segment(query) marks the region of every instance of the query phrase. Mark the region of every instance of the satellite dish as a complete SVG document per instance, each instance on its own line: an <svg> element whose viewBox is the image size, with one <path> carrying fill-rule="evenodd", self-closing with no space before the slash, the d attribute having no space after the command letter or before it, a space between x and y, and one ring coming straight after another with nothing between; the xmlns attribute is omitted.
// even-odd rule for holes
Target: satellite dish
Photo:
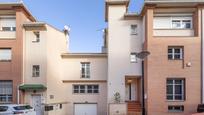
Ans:
<svg viewBox="0 0 204 115"><path fill-rule="evenodd" d="M69 26L65 25L64 28L64 30L68 31L69 33L70 31L71 30Z"/></svg>
<svg viewBox="0 0 204 115"><path fill-rule="evenodd" d="M18 3L23 3L23 0L17 0L20 2Z"/></svg>
<svg viewBox="0 0 204 115"><path fill-rule="evenodd" d="M141 52L136 54L136 57L141 59L145 59L149 54L150 56L150 52L148 51L143 51Z"/></svg>

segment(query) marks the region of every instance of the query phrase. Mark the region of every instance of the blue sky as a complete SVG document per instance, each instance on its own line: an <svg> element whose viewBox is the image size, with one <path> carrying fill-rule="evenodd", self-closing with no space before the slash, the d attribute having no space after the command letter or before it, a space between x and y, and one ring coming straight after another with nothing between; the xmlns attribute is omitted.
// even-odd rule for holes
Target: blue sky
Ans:
<svg viewBox="0 0 204 115"><path fill-rule="evenodd" d="M71 29L70 36L70 51L73 52L99 52L101 51L101 47L103 43L103 37L102 39L103 34L101 30L106 27L106 24L104 20L104 7L105 9L104 2L106 0L23 0L27 7L33 15L39 21L44 21L52 25L61 30L63 29L64 25L69 25ZM139 12L142 6L143 2L143 0L133 0L130 2L130 6L129 11L132 12ZM0 0L0 2L5 1L18 1L16 0Z"/></svg>

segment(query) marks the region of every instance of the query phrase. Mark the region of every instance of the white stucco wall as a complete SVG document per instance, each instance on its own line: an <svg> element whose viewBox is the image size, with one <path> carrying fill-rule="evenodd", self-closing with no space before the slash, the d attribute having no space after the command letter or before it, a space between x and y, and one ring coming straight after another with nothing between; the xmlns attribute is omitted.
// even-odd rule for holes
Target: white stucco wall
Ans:
<svg viewBox="0 0 204 115"><path fill-rule="evenodd" d="M67 52L67 39L64 33L48 25L46 25L47 30L40 31L40 42L31 42L36 40L36 37L33 31L29 31L28 30L24 31L24 62L24 83L27 84L43 84L47 87L47 91L41 92L37 91L36 93L32 92L25 92L25 103L29 103L32 104L31 94L40 94L42 97L42 103L49 104L58 103L62 103L66 102L65 96L67 92L64 92L65 87L64 89L62 82L62 77L61 72L62 74L61 64L62 60L61 57L61 53ZM63 107L64 108L47 112L45 113L51 115L52 115L56 114L56 110L59 115L67 115L67 105L63 105ZM32 65L40 65L40 77L32 77ZM55 97L52 99L50 99L50 95L52 95ZM38 31L39 30L34 30L34 31Z"/></svg>
<svg viewBox="0 0 204 115"><path fill-rule="evenodd" d="M108 11L109 15L108 20L108 67L108 101L109 103L113 101L113 95L117 92L121 93L121 100L125 102L125 76L128 75L141 75L141 64L138 60L138 63L131 63L130 60L130 53L133 52L140 52L142 49L142 31L141 27L142 23L142 20L124 20L123 18L124 14L126 11L126 6L124 5L110 5ZM131 35L131 31L130 28L131 24L137 24L138 26L138 34L136 35Z"/></svg>
<svg viewBox="0 0 204 115"><path fill-rule="evenodd" d="M65 95L61 95L65 93L62 89L63 89L62 78L62 64L61 53L65 52L67 51L66 42L66 38L64 33L57 30L49 26L47 26L47 30L49 34L47 34L49 40L47 40L47 46L46 50L47 60L47 85L48 89L47 90L47 94L48 98L47 103L54 103L62 101L64 101L65 98L63 96ZM49 97L50 95L54 95L54 99L51 99L50 101Z"/></svg>
<svg viewBox="0 0 204 115"><path fill-rule="evenodd" d="M103 80L107 80L107 59L106 57L94 58L96 57L90 58L80 58L74 57L76 58L63 58L62 68L63 74L63 80L78 80L78 82L76 83L70 82L64 83L64 84L66 88L65 88L64 92L66 92L66 98L69 103L68 104L68 115L73 115L74 113L74 103L86 103L84 102L91 103L97 103L97 115L106 115L107 109L107 83L105 82L97 82L93 83L89 82L80 82L80 80ZM99 93L97 94L73 94L73 84L98 84L99 86ZM86 78L88 79L81 78L81 62L90 62L90 78Z"/></svg>
<svg viewBox="0 0 204 115"><path fill-rule="evenodd" d="M46 62L47 58L46 51L47 40L46 31L40 31L40 42L34 42L32 41L36 41L36 35L32 32L34 31L25 31L25 37L24 41L25 45L24 49L25 57L24 59L25 63L24 68L25 72L24 77L24 83L29 84L42 84L46 85ZM38 77L33 77L32 74L32 66L35 65L40 65L40 76Z"/></svg>

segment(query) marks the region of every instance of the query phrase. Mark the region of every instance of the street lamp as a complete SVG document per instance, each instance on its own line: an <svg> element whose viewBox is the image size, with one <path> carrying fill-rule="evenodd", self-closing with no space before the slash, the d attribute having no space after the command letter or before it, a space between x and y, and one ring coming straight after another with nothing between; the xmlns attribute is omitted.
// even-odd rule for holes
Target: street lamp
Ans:
<svg viewBox="0 0 204 115"><path fill-rule="evenodd" d="M146 113L145 108L145 100L144 95L145 97L144 91L145 93L144 88L144 59L147 58L148 55L150 55L150 52L148 51L142 51L138 53L136 53L136 57L142 60L142 115L145 115L145 111Z"/></svg>

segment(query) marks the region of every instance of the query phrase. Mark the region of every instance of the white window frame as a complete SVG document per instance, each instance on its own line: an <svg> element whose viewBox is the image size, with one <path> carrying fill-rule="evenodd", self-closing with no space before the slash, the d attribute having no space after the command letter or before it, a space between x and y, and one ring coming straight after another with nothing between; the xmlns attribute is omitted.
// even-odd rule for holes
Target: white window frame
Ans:
<svg viewBox="0 0 204 115"><path fill-rule="evenodd" d="M192 29L193 28L192 17L171 17L171 28L174 29ZM173 21L179 21L180 25L179 27L173 27ZM185 24L184 21L190 21L190 28L187 28L183 25Z"/></svg>
<svg viewBox="0 0 204 115"><path fill-rule="evenodd" d="M0 88L4 88L3 91L4 92L0 92L4 94L0 94L0 98L4 98L7 100L3 101L0 101L0 103L11 103L12 101L13 95L12 91L13 93L13 82L11 81L5 81L4 80L0 81L1 86L0 84L1 87Z"/></svg>
<svg viewBox="0 0 204 115"><path fill-rule="evenodd" d="M138 25L137 24L133 24L130 26L131 34L132 35L137 35L138 33Z"/></svg>
<svg viewBox="0 0 204 115"><path fill-rule="evenodd" d="M11 48L0 48L0 61L11 61L12 60L12 49ZM1 54L1 53L5 53L6 52L6 54ZM6 58L5 58L5 55L6 55ZM7 51L7 52L6 51ZM2 56L2 57L1 57Z"/></svg>
<svg viewBox="0 0 204 115"><path fill-rule="evenodd" d="M171 58L168 57L168 59L171 60L178 60L176 57L175 59L175 55L179 55L181 57L179 59L182 60L183 58L183 47L175 46L176 47L172 46L170 46L167 48L169 49L167 50L172 49L172 53L169 53L169 50L168 52L168 56L171 55L173 57ZM175 53L175 50L178 49L180 50L180 53Z"/></svg>
<svg viewBox="0 0 204 115"><path fill-rule="evenodd" d="M167 97L168 96L173 96L173 99L167 99L169 101L181 101L185 99L185 79L174 79L168 78L170 79L166 79L168 80L166 81L171 80L174 82L172 84L168 84L167 82L166 87L167 90L167 86L172 86L173 88L173 94L168 94L166 91L166 99ZM181 85L182 87L182 89L181 94L175 94L175 86L177 85ZM177 80L181 80L181 84L176 84L175 81ZM180 96L183 98L181 99L175 99L175 96Z"/></svg>
<svg viewBox="0 0 204 115"><path fill-rule="evenodd" d="M99 92L99 85L97 84L84 84L86 85L80 84L74 84L72 88L73 92L73 94L94 94L98 94ZM84 86L84 89L81 89L80 86ZM88 89L88 86L91 86L91 89ZM77 90L76 88L75 90L75 86L78 86ZM84 90L84 92L82 93L81 90ZM88 92L88 90L91 90L91 92ZM94 87L97 86L97 88ZM76 91L78 92L75 92ZM96 91L96 92L95 93L95 91Z"/></svg>
<svg viewBox="0 0 204 115"><path fill-rule="evenodd" d="M32 77L40 77L40 65L36 65L32 65ZM38 70L34 67L36 66L37 67L38 66L39 69Z"/></svg>
<svg viewBox="0 0 204 115"><path fill-rule="evenodd" d="M91 75L90 70L90 65L91 67L90 62L81 62L81 78L90 78L90 73ZM84 73L83 71L84 68Z"/></svg>

